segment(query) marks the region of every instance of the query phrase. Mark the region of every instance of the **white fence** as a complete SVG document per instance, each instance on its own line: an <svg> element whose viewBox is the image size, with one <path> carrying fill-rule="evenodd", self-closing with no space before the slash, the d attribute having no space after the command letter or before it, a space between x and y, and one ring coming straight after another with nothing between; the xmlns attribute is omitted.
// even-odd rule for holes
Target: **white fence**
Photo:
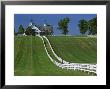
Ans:
<svg viewBox="0 0 110 89"><path fill-rule="evenodd" d="M42 37L40 36L38 36L42 39L44 46L45 50L48 56L53 63L57 66L63 69L63 68L69 70L70 69L74 70L78 70L86 72L86 70L89 74L90 72L93 73L97 74L97 69L96 71L97 67L97 64L90 64L86 63L88 64L84 63L85 64L81 63L71 63L67 62L64 60L63 59L63 63L60 63L56 61L50 56L44 43L44 41ZM48 39L46 38L48 37L43 36L48 42L55 57L61 62L62 62L62 59L56 55L52 48L50 43Z"/></svg>

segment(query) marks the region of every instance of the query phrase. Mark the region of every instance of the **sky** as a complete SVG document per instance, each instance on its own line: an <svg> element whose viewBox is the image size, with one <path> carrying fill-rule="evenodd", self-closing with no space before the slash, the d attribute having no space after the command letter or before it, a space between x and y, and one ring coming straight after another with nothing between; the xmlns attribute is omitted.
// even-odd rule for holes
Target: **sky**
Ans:
<svg viewBox="0 0 110 89"><path fill-rule="evenodd" d="M29 23L32 19L33 23L35 23L37 25L44 25L42 24L46 23L53 26L54 35L60 35L61 33L61 32L58 28L57 30L59 20L65 18L65 17L69 17L70 21L68 25L68 31L69 29L68 35L80 35L80 31L78 26L79 20L83 19L88 20L89 20L97 16L96 14L14 14L14 25L15 31L18 31L19 26L22 25L25 30L29 25Z"/></svg>

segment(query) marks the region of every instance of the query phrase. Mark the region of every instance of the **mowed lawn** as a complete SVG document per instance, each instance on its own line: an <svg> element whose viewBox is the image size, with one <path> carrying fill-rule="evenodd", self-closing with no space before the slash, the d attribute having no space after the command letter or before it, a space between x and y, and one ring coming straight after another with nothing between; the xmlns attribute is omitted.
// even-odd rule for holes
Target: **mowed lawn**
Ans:
<svg viewBox="0 0 110 89"><path fill-rule="evenodd" d="M71 62L78 63L97 63L97 38L95 37L82 37L78 36L80 37L70 36L48 36L48 40L49 39L52 46L56 54L64 60L65 60L71 63Z"/></svg>
<svg viewBox="0 0 110 89"><path fill-rule="evenodd" d="M14 39L14 75L17 76L87 76L92 75L94 74L89 74L86 72L77 71L71 70L62 69L53 64L48 57L45 51L42 40L40 39L42 38L29 36L23 37L24 36L19 37L17 35ZM67 55L67 53L63 54L66 55ZM54 39L53 37L52 39ZM73 55L72 57L74 57ZM56 43L56 40L55 41Z"/></svg>

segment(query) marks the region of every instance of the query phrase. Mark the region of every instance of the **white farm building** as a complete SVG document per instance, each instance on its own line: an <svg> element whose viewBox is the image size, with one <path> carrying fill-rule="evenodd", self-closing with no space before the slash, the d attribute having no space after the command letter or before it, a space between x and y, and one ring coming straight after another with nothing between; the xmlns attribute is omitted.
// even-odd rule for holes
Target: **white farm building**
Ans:
<svg viewBox="0 0 110 89"><path fill-rule="evenodd" d="M48 35L51 34L53 32L53 27L51 25L44 24L43 26L38 26L34 24L31 20L29 24L29 27L31 27L31 29L35 31L35 35L44 35L47 34ZM25 35L25 33L23 35ZM47 34L48 33L48 34Z"/></svg>

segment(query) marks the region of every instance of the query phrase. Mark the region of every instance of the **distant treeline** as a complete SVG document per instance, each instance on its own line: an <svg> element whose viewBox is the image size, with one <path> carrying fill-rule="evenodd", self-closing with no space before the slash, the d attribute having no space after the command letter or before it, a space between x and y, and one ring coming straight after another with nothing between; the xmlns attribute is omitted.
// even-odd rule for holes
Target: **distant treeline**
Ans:
<svg viewBox="0 0 110 89"><path fill-rule="evenodd" d="M87 21L88 20L83 19L79 20L78 26L81 34L84 35L85 34L92 35L96 35L97 33L97 17L95 17L91 19ZM67 35L69 31L68 27L70 20L68 17L64 17L66 18L61 19L58 21L58 25L57 29L59 29L60 30L62 34ZM34 29L33 31L29 26L25 31L22 25L20 25L18 29L18 32L13 31L15 32L14 33L15 35L19 34L23 34L25 32L26 35L35 35ZM49 31L48 33L48 28L45 34L48 35L50 35ZM55 33L53 32L53 28L51 25L52 29L52 33L51 34Z"/></svg>
<svg viewBox="0 0 110 89"><path fill-rule="evenodd" d="M81 34L85 34L85 33L89 35L96 35L97 33L97 17L95 17L93 18L88 21L83 19L79 21L79 24L78 24L80 31Z"/></svg>

